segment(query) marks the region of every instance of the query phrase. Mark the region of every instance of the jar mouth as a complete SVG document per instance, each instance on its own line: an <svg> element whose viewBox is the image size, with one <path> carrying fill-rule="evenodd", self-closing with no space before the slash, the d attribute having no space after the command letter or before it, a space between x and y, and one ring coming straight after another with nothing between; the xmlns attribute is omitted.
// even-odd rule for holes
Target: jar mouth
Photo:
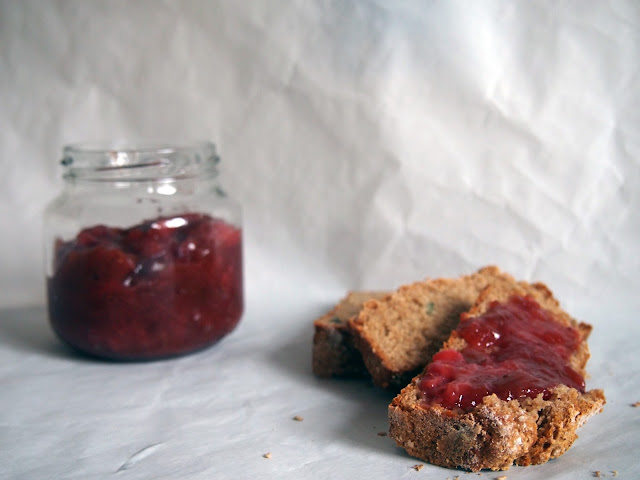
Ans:
<svg viewBox="0 0 640 480"><path fill-rule="evenodd" d="M65 168L64 179L99 181L143 181L166 180L189 178L206 174L217 175L216 165L220 160L216 152L215 144L209 141L176 142L156 141L118 142L103 141L69 144L63 147L63 157L60 163Z"/></svg>

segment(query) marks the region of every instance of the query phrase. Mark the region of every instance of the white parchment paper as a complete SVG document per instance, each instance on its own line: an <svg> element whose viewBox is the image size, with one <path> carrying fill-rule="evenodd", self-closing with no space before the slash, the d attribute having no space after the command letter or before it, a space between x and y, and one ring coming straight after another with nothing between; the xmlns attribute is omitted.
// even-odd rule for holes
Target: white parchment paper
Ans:
<svg viewBox="0 0 640 480"><path fill-rule="evenodd" d="M455 276L494 263L520 279L545 281L572 315L593 325L588 387L606 389L606 409L581 429L579 440L566 455L543 466L511 469L507 478L588 478L595 471L625 479L637 476L640 423L640 363L636 354L640 248L640 115L640 5L633 1L446 2L152 1L0 1L0 7L0 478L386 478L453 478L464 473L430 466L415 472L416 463L384 436L389 395L359 381L321 381L310 374L312 321L351 288L391 288L430 276ZM104 364L75 356L60 346L47 325L43 292L41 218L44 207L62 186L56 164L64 142L124 137L207 138L216 142L222 157L222 184L244 205L247 311L239 329L212 349L176 360L138 364Z"/></svg>

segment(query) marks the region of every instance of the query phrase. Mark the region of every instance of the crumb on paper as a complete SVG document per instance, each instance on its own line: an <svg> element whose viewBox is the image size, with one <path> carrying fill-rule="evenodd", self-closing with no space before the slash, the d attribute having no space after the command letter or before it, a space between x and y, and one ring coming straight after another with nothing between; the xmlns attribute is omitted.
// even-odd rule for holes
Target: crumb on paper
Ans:
<svg viewBox="0 0 640 480"><path fill-rule="evenodd" d="M416 471L420 471L424 466L423 464L417 464L413 466L413 469Z"/></svg>
<svg viewBox="0 0 640 480"><path fill-rule="evenodd" d="M263 457L267 459L269 459L273 456L272 455L270 452L266 452L268 453L263 454Z"/></svg>
<svg viewBox="0 0 640 480"><path fill-rule="evenodd" d="M635 407L640 407L640 401L638 401L634 403L630 406Z"/></svg>
<svg viewBox="0 0 640 480"><path fill-rule="evenodd" d="M618 476L618 471L616 470L612 470L611 472L613 477Z"/></svg>
<svg viewBox="0 0 640 480"><path fill-rule="evenodd" d="M498 477L497 476L496 480L507 480L507 476L506 475L502 475Z"/></svg>
<svg viewBox="0 0 640 480"><path fill-rule="evenodd" d="M298 415L297 415L292 418L295 422L296 421L300 422L304 420L304 418Z"/></svg>
<svg viewBox="0 0 640 480"><path fill-rule="evenodd" d="M377 434L378 436L383 437L387 436L387 432L385 431L379 431Z"/></svg>
<svg viewBox="0 0 640 480"><path fill-rule="evenodd" d="M601 477L601 472L598 470L597 470L593 472L593 476L596 477Z"/></svg>

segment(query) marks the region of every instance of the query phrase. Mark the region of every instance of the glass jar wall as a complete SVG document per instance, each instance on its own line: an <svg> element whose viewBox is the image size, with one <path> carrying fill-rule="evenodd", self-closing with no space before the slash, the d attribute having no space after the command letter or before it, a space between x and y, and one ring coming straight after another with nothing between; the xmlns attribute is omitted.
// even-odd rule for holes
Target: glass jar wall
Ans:
<svg viewBox="0 0 640 480"><path fill-rule="evenodd" d="M63 163L65 188L49 206L45 215L45 254L49 320L58 337L75 349L90 355L119 360L145 360L184 354L211 345L234 329L243 313L242 234L240 208L221 188L217 180L218 157L213 143L200 142L191 144L107 145L73 145L64 147Z"/></svg>

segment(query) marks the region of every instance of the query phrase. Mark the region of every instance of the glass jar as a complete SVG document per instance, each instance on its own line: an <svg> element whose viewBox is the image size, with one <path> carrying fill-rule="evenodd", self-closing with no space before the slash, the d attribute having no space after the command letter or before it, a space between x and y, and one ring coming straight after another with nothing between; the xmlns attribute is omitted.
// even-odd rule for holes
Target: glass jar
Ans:
<svg viewBox="0 0 640 480"><path fill-rule="evenodd" d="M219 158L213 143L199 142L187 144L157 144L130 146L80 144L66 146L63 151L65 189L48 207L45 214L45 256L49 319L53 329L64 342L83 353L116 360L144 360L180 355L209 346L233 330L241 318L243 307L242 233L240 207L224 193L216 181Z"/></svg>

